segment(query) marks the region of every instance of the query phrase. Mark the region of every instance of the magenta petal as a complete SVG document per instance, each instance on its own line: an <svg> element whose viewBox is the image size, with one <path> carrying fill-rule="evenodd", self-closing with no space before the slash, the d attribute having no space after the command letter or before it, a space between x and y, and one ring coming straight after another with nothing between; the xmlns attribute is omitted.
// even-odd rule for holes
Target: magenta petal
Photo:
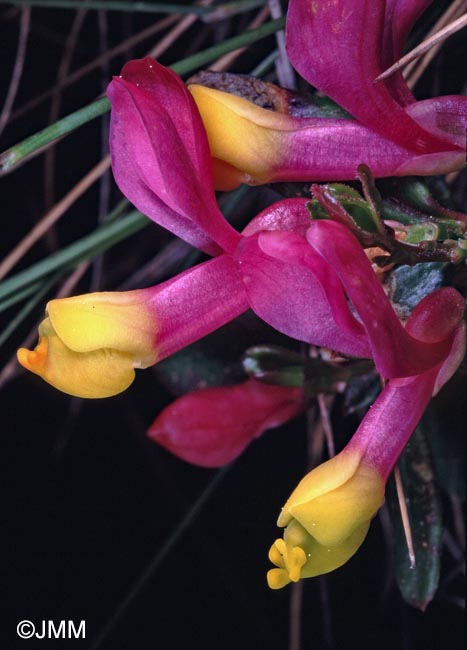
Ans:
<svg viewBox="0 0 467 650"><path fill-rule="evenodd" d="M372 350L372 355L378 370L383 377L405 377L419 374L442 362L451 347L450 336L436 343L424 342L415 338L402 326L358 241L343 225L329 221L314 221L307 234L308 241L319 252L338 275L348 296L361 319L367 333Z"/></svg>
<svg viewBox="0 0 467 650"><path fill-rule="evenodd" d="M405 108L406 112L424 128L449 139L452 145L456 145L463 150L465 155L466 143L467 117L467 97L459 95L449 95L416 102Z"/></svg>
<svg viewBox="0 0 467 650"><path fill-rule="evenodd" d="M458 327L454 335L451 351L442 365L437 375L435 385L433 391L433 395L436 395L441 389L451 378L457 370L465 357L466 349L466 325L463 321Z"/></svg>
<svg viewBox="0 0 467 650"><path fill-rule="evenodd" d="M452 335L459 325L462 320L464 312L464 299L458 291L451 287L444 287L433 292L420 301L413 311L406 325L406 331L412 336L421 341L429 343L436 343L444 340Z"/></svg>
<svg viewBox="0 0 467 650"><path fill-rule="evenodd" d="M244 239L238 248L237 259L251 308L264 320L278 330L291 337L346 354L361 357L370 357L371 353L363 328L352 315L347 306L340 282L330 267L310 248L305 239L293 233L281 232L264 232Z"/></svg>
<svg viewBox="0 0 467 650"><path fill-rule="evenodd" d="M121 77L115 77L108 88L108 95L112 104L110 142L113 170L116 182L127 198L152 219L192 244L210 253L219 253L218 245L227 252L234 249L239 237L226 221L218 209L214 194L210 155L206 134L194 101L179 77L153 60L147 58L130 62L123 68Z"/></svg>
<svg viewBox="0 0 467 650"><path fill-rule="evenodd" d="M452 342L451 346L439 370L433 391L435 395L455 372L464 358L466 345L465 334L465 324L463 320L465 303L463 298L454 288L446 287L433 292L422 300L413 311L406 327L410 335L422 341L435 343L449 338Z"/></svg>
<svg viewBox="0 0 467 650"><path fill-rule="evenodd" d="M431 398L437 373L436 368L423 374L405 379L391 379L365 416L346 449L350 451L358 450L362 457L362 461L372 466L382 474L384 479L386 479L418 423Z"/></svg>
<svg viewBox="0 0 467 650"><path fill-rule="evenodd" d="M404 379L394 379L390 380L363 420L346 449L357 449L363 456L366 462L371 464L387 477L420 419L431 398L452 375L461 363L465 350L465 325L462 321L464 306L463 300L459 293L451 288L444 288L434 292L421 301L412 314L407 324L407 330L413 335L424 341L433 343L445 337L450 337L451 346L441 364L422 374Z"/></svg>
<svg viewBox="0 0 467 650"><path fill-rule="evenodd" d="M383 46L384 56L383 65L387 68L395 62L401 57L406 40L416 21L423 13L433 0L386 0L384 27Z"/></svg>
<svg viewBox="0 0 467 650"><path fill-rule="evenodd" d="M149 437L175 455L188 462L205 467L216 467L224 465L238 457L252 440L258 437L266 430L280 425L295 416L303 407L303 394L300 389L274 386L251 380L239 385L201 389L182 396L162 411L148 431Z"/></svg>
<svg viewBox="0 0 467 650"><path fill-rule="evenodd" d="M410 117L392 96L385 82L374 84L375 78L383 71L382 56L383 31L385 15L385 0L336 0L332 2L310 2L306 0L291 0L287 16L287 50L292 64L307 81L330 97L348 111L363 124L407 149L423 154L441 151L449 147L449 143L425 130Z"/></svg>
<svg viewBox="0 0 467 650"><path fill-rule="evenodd" d="M384 137L354 120L317 118L290 118L291 130L280 132L277 162L268 175L271 182L285 180L311 180L318 181L355 179L357 175L357 167L361 164L367 164L376 178L382 177L406 175L429 175L445 173L462 168L465 163L465 150L460 149L460 137L453 133L445 133L446 140L443 152L421 155L399 145L390 139L391 133ZM406 109L413 117L423 125L442 121L447 122L447 113L435 114L435 104L423 106L424 102L416 102ZM451 117L458 131L461 117ZM454 129L451 124L447 128Z"/></svg>
<svg viewBox="0 0 467 650"><path fill-rule="evenodd" d="M147 293L147 300L152 312L157 332L156 348L158 361L168 356L219 328L248 309L247 297L235 263L230 256L222 255L214 259L194 267L160 285L142 290Z"/></svg>
<svg viewBox="0 0 467 650"><path fill-rule="evenodd" d="M279 201L269 206L251 220L242 232L243 236L247 237L263 231L286 231L295 233L304 237L310 225L311 219L307 206L309 203L309 199L303 198L289 199Z"/></svg>

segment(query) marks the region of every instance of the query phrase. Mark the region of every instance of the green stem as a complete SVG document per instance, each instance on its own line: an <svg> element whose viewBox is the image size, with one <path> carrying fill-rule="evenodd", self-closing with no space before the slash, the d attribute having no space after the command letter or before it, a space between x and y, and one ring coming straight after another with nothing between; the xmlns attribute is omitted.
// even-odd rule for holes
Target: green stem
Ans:
<svg viewBox="0 0 467 650"><path fill-rule="evenodd" d="M52 125L27 138L4 152L0 157L0 176L10 172L29 157L38 154L44 147L108 111L111 107L107 98L103 97L57 121ZM174 71L181 75L187 74L229 52L251 44L276 32L285 26L285 17L269 22L256 29L250 30L180 61L171 66Z"/></svg>
<svg viewBox="0 0 467 650"><path fill-rule="evenodd" d="M22 308L10 322L0 335L0 348L22 323L36 306L44 297L52 286L58 281L63 274L59 273L46 282L36 291L32 297Z"/></svg>
<svg viewBox="0 0 467 650"><path fill-rule="evenodd" d="M68 9L72 10L83 9L117 11L140 13L177 14L193 14L202 16L211 12L219 10L220 6L214 7L206 7L194 4L187 5L170 3L132 2L121 0L7 0L4 4L17 5L24 5L54 9ZM249 9L252 2L248 1L246 2L239 2L227 3L223 6L228 10L233 5L234 6L246 4Z"/></svg>
<svg viewBox="0 0 467 650"><path fill-rule="evenodd" d="M13 146L0 155L0 176L9 172L30 156L39 154L44 147L54 141L59 139L84 124L107 112L110 108L110 104L107 98L103 97L88 105L70 114Z"/></svg>
<svg viewBox="0 0 467 650"><path fill-rule="evenodd" d="M23 289L32 283L36 284L38 280L55 271L72 268L82 261L90 258L94 255L108 249L113 245L140 230L150 223L150 220L139 212L135 210L119 220L107 223L88 235L51 255L45 259L38 262L0 284L0 301L14 294L24 298ZM8 301L10 307L12 302Z"/></svg>

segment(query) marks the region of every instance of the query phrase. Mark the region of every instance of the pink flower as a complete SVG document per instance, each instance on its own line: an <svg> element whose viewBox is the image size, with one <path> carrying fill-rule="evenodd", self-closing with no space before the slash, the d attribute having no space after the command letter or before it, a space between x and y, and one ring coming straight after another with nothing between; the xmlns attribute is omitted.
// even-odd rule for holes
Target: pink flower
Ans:
<svg viewBox="0 0 467 650"><path fill-rule="evenodd" d="M219 281L228 285L231 274L236 274L235 287L241 281L249 306L264 320L288 336L355 356L374 358L380 373L386 378L412 375L431 367L442 358L449 343L442 341L428 345L416 340L404 330L376 278L367 259L353 235L340 225L326 221L310 222L305 199L281 201L263 211L239 235L225 220L215 203L209 153L205 131L192 97L178 76L150 58L128 63L109 86L108 92L112 105L110 142L114 175L117 183L128 199L149 216L189 242L235 261L229 272L220 271ZM344 288L355 307L362 323L350 311ZM374 296L372 309L368 309L369 293ZM402 354L394 354L394 349L400 349ZM212 296L213 307L217 296Z"/></svg>
<svg viewBox="0 0 467 650"><path fill-rule="evenodd" d="M177 76L150 59L130 62L109 86L112 111L110 144L115 178L123 193L148 216L192 244L216 256L157 287L120 294L101 293L50 302L39 332L41 338L35 351L19 350L19 362L65 392L88 397L103 397L122 391L133 381L135 368L144 368L209 333L251 307L265 321L288 336L352 356L374 358L378 371L386 378L411 376L428 370L444 359L451 337L427 343L414 337L400 324L356 239L341 225L327 221L311 222L303 199L281 201L266 209L239 235L226 221L216 205L211 172L211 162L205 131L191 95ZM349 309L348 298L353 303L357 316Z"/></svg>

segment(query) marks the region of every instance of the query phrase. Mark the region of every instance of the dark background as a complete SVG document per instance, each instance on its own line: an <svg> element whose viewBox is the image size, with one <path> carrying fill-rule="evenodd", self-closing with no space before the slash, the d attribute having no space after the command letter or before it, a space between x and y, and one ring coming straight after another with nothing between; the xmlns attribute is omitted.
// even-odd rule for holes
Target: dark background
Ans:
<svg viewBox="0 0 467 650"><path fill-rule="evenodd" d="M234 465L221 472L190 467L148 441L144 433L161 407L173 398L155 371L139 372L133 386L124 394L108 400L87 402L62 395L33 376L18 371L1 389L2 445L2 606L0 630L5 639L2 648L47 647L122 649L285 650L289 647L291 587L273 593L266 585L267 552L278 533L275 523L280 507L306 469L306 439L304 419L270 432L254 443ZM302 582L302 649L455 650L465 647L460 577L445 582L424 614L403 604L391 573L391 553L379 521L374 521L364 547L347 565L329 576ZM4 256L49 207L47 192L60 199L99 158L106 121L96 120L57 144L53 180L46 181L42 155L1 180L2 214L0 249ZM63 10L33 9L26 63L14 109L53 85L75 13ZM155 20L154 15L108 13L99 25L96 12L87 13L71 64L74 70ZM100 287L108 289L118 286L170 238L153 225L105 255ZM102 200L97 184L68 211L57 227L30 252L15 271L95 228ZM463 91L466 55L465 31L449 41L416 90L419 97ZM93 100L126 60L143 54L154 43L150 41L114 60L61 93L61 116ZM21 620L86 620L86 640L18 640L14 629ZM18 10L0 3L2 67L1 84L4 97L15 58L19 19ZM48 124L51 99L11 122L1 137L2 150ZM205 30L203 47L246 29L244 17ZM21 325L0 353L5 364L41 315L41 306ZM178 43L161 60L168 64L186 55L202 29L195 27ZM213 481L217 481L212 494L183 533L173 540L174 531L185 521L201 493ZM443 581L458 564L446 546L443 558ZM254 213L258 202L274 196L258 189L244 210ZM343 431L341 445L357 422L335 420L335 428ZM253 63L260 59L269 41L252 50ZM76 292L89 291L91 271L76 288ZM249 71L253 65L243 56L234 69ZM121 197L110 183L109 207ZM447 524L452 524L446 497ZM6 312L5 326L15 312Z"/></svg>

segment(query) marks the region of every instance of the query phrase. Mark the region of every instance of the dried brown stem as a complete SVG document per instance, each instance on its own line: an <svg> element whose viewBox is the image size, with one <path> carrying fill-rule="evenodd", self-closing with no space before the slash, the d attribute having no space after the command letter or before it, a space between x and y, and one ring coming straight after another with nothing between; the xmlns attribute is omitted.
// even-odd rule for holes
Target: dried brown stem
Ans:
<svg viewBox="0 0 467 650"><path fill-rule="evenodd" d="M317 400L324 433L329 457L335 456L335 452L334 437L330 415L330 409L334 400L334 396L327 396L321 392L317 397Z"/></svg>
<svg viewBox="0 0 467 650"><path fill-rule="evenodd" d="M21 11L20 27L17 51L11 79L3 108L0 117L0 134L1 134L9 120L12 108L16 97L24 67L25 57L30 25L31 7L24 6Z"/></svg>
<svg viewBox="0 0 467 650"><path fill-rule="evenodd" d="M408 65L404 72L409 88L413 89L418 81L425 71L442 46L442 41L432 47L430 50L425 53L421 59L414 61ZM427 36L430 37L445 26L465 13L467 9L467 0L455 0L435 24Z"/></svg>
<svg viewBox="0 0 467 650"><path fill-rule="evenodd" d="M2 279L21 258L47 231L68 209L110 166L110 157L108 156L101 161L73 187L67 195L60 200L18 244L3 261L0 265L0 279Z"/></svg>
<svg viewBox="0 0 467 650"><path fill-rule="evenodd" d="M17 119L36 107L46 100L59 90L62 90L67 87L78 81L101 65L133 47L142 41L146 40L177 22L181 18L177 15L171 15L157 22L121 43L115 47L75 71L62 80L56 85L43 93L36 96L12 113L12 119Z"/></svg>
<svg viewBox="0 0 467 650"><path fill-rule="evenodd" d="M381 81L389 77L394 73L432 49L436 45L440 45L449 37L467 25L467 14L464 14L441 29L429 37L405 55L375 79L375 83Z"/></svg>
<svg viewBox="0 0 467 650"><path fill-rule="evenodd" d="M278 81L280 86L290 89L295 89L295 74L292 66L286 52L285 37L285 30L280 30L275 35L276 39L278 54L275 64ZM279 0L268 0L268 4L271 16L274 20L283 16L281 4Z"/></svg>
<svg viewBox="0 0 467 650"><path fill-rule="evenodd" d="M214 71L223 71L232 65L233 61L239 57L248 48L244 47L233 51L221 57L208 68ZM253 21L249 24L248 29L253 29L258 27L263 24L270 14L268 6L265 6L257 15Z"/></svg>
<svg viewBox="0 0 467 650"><path fill-rule="evenodd" d="M397 465L394 469L394 473L397 495L406 542L410 564L410 568L413 569L416 567L416 561L409 515L408 512L401 475L399 467Z"/></svg>

